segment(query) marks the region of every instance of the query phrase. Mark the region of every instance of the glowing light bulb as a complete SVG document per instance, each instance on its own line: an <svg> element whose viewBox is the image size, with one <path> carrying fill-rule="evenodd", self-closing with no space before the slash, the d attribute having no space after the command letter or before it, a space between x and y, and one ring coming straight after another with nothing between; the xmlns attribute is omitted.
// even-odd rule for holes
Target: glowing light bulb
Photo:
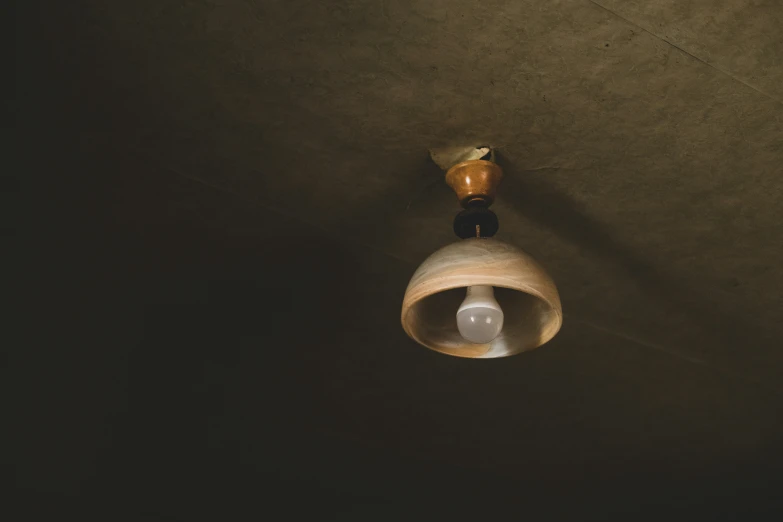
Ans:
<svg viewBox="0 0 783 522"><path fill-rule="evenodd" d="M474 344L485 344L490 342L498 336L502 329L504 317L503 312L495 298L492 286L478 285L468 287L466 297L457 311L457 323L458 329L463 338Z"/></svg>

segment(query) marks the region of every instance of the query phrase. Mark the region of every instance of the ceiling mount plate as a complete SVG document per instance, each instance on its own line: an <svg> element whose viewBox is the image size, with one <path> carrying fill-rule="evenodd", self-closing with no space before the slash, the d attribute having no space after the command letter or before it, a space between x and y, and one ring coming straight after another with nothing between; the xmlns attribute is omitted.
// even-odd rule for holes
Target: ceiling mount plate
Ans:
<svg viewBox="0 0 783 522"><path fill-rule="evenodd" d="M465 208L476 206L489 207L494 201L498 187L503 175L501 167L491 161L481 160L470 160L456 164L448 170L445 177L447 183L455 192L461 205Z"/></svg>

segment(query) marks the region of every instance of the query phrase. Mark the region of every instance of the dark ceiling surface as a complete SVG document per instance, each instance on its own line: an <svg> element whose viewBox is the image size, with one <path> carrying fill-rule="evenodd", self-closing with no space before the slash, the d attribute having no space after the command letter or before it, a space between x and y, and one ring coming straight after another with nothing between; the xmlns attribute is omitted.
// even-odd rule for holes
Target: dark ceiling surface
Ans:
<svg viewBox="0 0 783 522"><path fill-rule="evenodd" d="M30 2L17 10L17 125L30 199L20 206L22 277L9 286L18 296L20 342L12 344L8 389L20 429L15 451L22 503L29 518L66 509L110 519L149 520L238 519L310 517L323 520L410 519L412 511L437 519L469 514L484 518L595 519L675 513L693 521L774 510L783 463L782 191L783 187L783 4L773 1L427 1ZM498 237L530 252L551 272L560 290L566 318L562 332L545 348L492 362L460 360L429 352L404 336L398 312L407 280L421 259L454 239L450 223L459 206L427 152L431 147L493 145L506 172L495 209L502 225Z"/></svg>

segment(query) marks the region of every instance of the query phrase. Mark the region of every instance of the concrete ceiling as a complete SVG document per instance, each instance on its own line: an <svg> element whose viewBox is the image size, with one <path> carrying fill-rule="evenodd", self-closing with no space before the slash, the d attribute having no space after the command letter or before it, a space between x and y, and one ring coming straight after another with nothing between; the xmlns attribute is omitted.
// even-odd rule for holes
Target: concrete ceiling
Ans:
<svg viewBox="0 0 783 522"><path fill-rule="evenodd" d="M728 468L766 477L780 470L783 435L783 299L781 196L783 192L783 5L772 0L692 1L381 1L86 2L77 6L39 2L20 12L19 134L31 138L30 170L52 172L36 186L58 218L30 222L56 247L36 243L41 259L62 255L62 267L35 284L52 312L78 293L80 301L57 323L77 337L80 313L105 321L77 355L54 355L47 371L28 353L13 382L24 391L58 385L64 396L35 403L44 413L30 430L50 434L68 411L64 440L26 438L21 480L33 490L74 497L89 493L126 502L126 496L108 490L102 477L151 469L138 510L168 519L191 519L203 510L188 495L206 495L189 456L206 452L214 472L243 477L218 496L250 510L249 489L270 468L320 491L376 495L363 476L393 490L400 482L445 493L474 477L513 497L517 491L616 490L628 480L676 481L660 502L699 485L715 499L738 484ZM506 174L495 209L502 225L498 237L528 250L551 272L560 289L565 315L564 330L545 348L513 358L479 363L432 354L406 338L397 322L404 286L419 261L454 239L450 224L459 205L426 151L451 145L492 145ZM292 312L276 311L269 321L297 332L296 340L257 325L267 295L280 295ZM63 255L63 237L82 229L82 237ZM107 421L122 402L121 421ZM87 373L79 358L100 366ZM170 417L184 402L191 410ZM183 483L167 498L170 482ZM162 426L162 440L148 424ZM52 344L43 331L36 342Z"/></svg>

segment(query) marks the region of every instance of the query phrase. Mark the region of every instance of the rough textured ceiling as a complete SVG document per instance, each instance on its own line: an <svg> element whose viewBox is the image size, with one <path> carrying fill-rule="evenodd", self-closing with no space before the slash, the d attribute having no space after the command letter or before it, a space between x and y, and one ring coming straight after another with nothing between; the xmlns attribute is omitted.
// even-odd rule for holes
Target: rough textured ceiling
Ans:
<svg viewBox="0 0 783 522"><path fill-rule="evenodd" d="M783 138L780 97L781 9L775 3L731 2L718 9L707 3L652 2L646 8L590 2L483 2L476 5L429 2L257 2L135 3L123 6L96 5L91 12L99 60L126 95L113 101L134 118L128 146L153 164L263 204L414 264L453 238L449 224L457 205L427 156L427 148L455 144L490 144L499 150L508 174L497 209L502 221L502 237L533 252L550 268L563 291L566 314L655 347L663 347L741 373L747 371L778 387L783 354L767 343L779 341L783 277L776 267L781 256L779 207ZM106 107L105 117L118 118L117 107Z"/></svg>
<svg viewBox="0 0 783 522"><path fill-rule="evenodd" d="M56 180L60 185L88 181L119 238L107 259L133 258L141 265L117 261L128 274L153 273L163 290L133 297L164 316L161 303L187 301L200 279L235 271L237 282L250 277L253 263L279 271L281 282L302 278L283 292L330 307L328 296L351 293L326 279L343 277L358 299L340 304L358 316L334 312L334 329L301 343L330 353L304 355L307 370L294 379L302 394L297 405L318 419L294 423L388 451L449 463L460 452L460 465L508 477L525 468L556 490L565 475L578 484L646 469L653 476L710 474L726 462L745 464L780 459L783 361L782 243L783 99L783 6L771 0L617 2L429 1L89 2L74 9L43 3L23 19L31 33L44 30L20 72L34 82L26 91L27 133L69 150L65 156L88 172ZM566 316L563 332L546 349L483 365L453 360L421 350L401 334L397 314L406 279L424 257L449 241L456 200L427 154L427 148L459 144L496 146L506 174L495 209L501 221L500 238L526 248L550 270L560 289ZM252 355L232 374L222 362L209 378L226 384L236 420L260 398L241 386L264 362ZM217 431L250 444L262 429L238 421ZM226 314L211 333L217 340L239 320ZM184 330L207 316L183 314L176 319ZM304 469L314 465L274 459L275 465ZM286 254L258 246L280 243ZM211 257L221 247L237 256ZM349 490L363 486L346 478Z"/></svg>

